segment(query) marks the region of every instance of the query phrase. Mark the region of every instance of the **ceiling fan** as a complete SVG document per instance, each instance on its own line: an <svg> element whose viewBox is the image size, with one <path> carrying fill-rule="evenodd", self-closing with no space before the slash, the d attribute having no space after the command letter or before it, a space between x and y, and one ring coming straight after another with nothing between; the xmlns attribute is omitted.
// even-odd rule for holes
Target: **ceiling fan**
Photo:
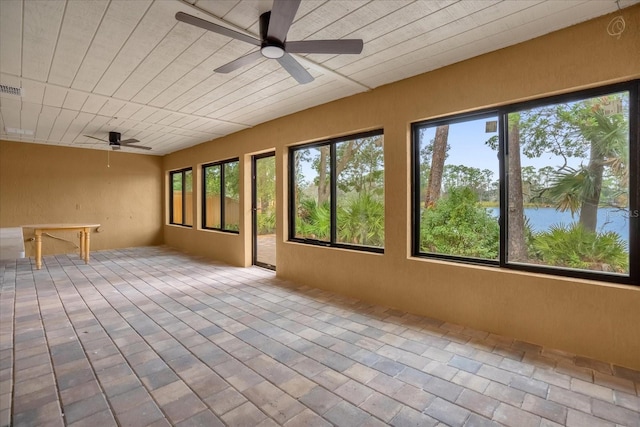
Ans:
<svg viewBox="0 0 640 427"><path fill-rule="evenodd" d="M223 35L227 36L258 46L259 49L226 64L213 71L220 73L229 73L262 57L276 59L285 70L297 81L301 84L309 83L314 80L313 76L297 61L289 53L349 54L358 54L362 52L364 42L360 39L307 40L299 41L286 41L287 34L302 0L274 0L272 10L260 15L260 39L240 33L225 27L179 11L175 16L177 20Z"/></svg>
<svg viewBox="0 0 640 427"><path fill-rule="evenodd" d="M132 145L140 141L136 139L131 139L121 140L121 133L117 132L109 132L109 141L103 139L88 135L83 135L83 136L104 142L108 142L113 150L119 150L123 147L128 148L133 148L145 150L151 150L151 147L136 145Z"/></svg>

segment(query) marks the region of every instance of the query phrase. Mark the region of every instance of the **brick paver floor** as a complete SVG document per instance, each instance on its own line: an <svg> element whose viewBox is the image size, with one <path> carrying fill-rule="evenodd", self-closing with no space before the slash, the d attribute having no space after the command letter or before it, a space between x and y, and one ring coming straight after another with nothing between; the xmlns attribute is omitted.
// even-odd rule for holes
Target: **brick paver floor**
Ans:
<svg viewBox="0 0 640 427"><path fill-rule="evenodd" d="M276 237L273 233L268 235L257 235L257 261L261 263L276 267Z"/></svg>
<svg viewBox="0 0 640 427"><path fill-rule="evenodd" d="M187 256L161 246L94 252L90 265L84 265L76 255L46 256L42 270L35 270L31 259L0 264L0 425L27 426L276 426L491 426L640 426L640 373L610 364L415 315L279 280L273 272L258 268L238 268Z"/></svg>

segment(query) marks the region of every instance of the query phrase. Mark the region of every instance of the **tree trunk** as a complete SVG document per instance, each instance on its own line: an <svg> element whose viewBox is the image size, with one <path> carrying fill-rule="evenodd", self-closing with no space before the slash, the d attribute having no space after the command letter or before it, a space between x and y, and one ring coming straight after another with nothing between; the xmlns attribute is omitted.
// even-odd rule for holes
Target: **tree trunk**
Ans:
<svg viewBox="0 0 640 427"><path fill-rule="evenodd" d="M318 181L318 207L329 200L330 187L330 182L328 174L328 161L330 153L330 146L324 146L319 148L320 152L319 172ZM354 144L354 141L349 141L344 151L340 157L336 162L336 171L335 175L337 179L340 174L349 164L362 144Z"/></svg>
<svg viewBox="0 0 640 427"><path fill-rule="evenodd" d="M579 224L584 227L584 229L592 232L596 232L597 222L598 207L601 194L603 175L604 171L603 160L595 146L595 142L591 142L590 160L587 168L590 180L593 180L593 191L586 195L581 205L579 220Z"/></svg>
<svg viewBox="0 0 640 427"><path fill-rule="evenodd" d="M425 208L429 208L433 206L439 198L441 190L443 172L447 149L449 125L443 125L437 127L433 146L432 161L424 204Z"/></svg>
<svg viewBox="0 0 640 427"><path fill-rule="evenodd" d="M527 260L527 252L525 240L524 229L523 192L522 185L520 151L519 118L515 118L510 115L509 120L510 127L508 138L508 214L507 222L508 224L508 260L514 262L522 262Z"/></svg>
<svg viewBox="0 0 640 427"><path fill-rule="evenodd" d="M329 146L324 146L319 149L320 151L319 175L318 178L318 207L329 201L329 194L330 190L329 185L329 180L327 172L328 166L327 164L329 156L330 150Z"/></svg>

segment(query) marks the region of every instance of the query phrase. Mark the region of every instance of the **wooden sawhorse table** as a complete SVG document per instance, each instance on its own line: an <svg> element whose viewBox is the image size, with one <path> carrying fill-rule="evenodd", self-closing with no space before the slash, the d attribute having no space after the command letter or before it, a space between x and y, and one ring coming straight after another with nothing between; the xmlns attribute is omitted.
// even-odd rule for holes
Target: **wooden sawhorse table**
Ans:
<svg viewBox="0 0 640 427"><path fill-rule="evenodd" d="M50 231L80 231L80 256L85 262L87 264L90 258L90 229L100 227L100 224L35 224L33 225L23 225L22 228L30 228L34 229L36 246L36 269L41 269L42 261L42 233Z"/></svg>

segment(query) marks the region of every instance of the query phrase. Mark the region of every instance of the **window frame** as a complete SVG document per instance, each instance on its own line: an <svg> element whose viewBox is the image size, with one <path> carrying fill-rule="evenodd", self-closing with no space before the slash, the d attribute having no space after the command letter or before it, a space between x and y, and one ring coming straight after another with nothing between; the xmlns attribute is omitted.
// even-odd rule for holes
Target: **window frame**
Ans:
<svg viewBox="0 0 640 427"><path fill-rule="evenodd" d="M236 162L240 168L239 157L234 158L203 164L201 168L202 174L202 179L201 183L202 187L202 205L201 210L202 216L201 225L202 229L211 230L234 234L239 234L239 230L233 230L225 229L226 219L226 203L223 202L227 199L226 198L225 165ZM206 168L215 167L215 166L220 167L220 227L212 227L206 225L206 213L207 215L206 204L207 191L206 184Z"/></svg>
<svg viewBox="0 0 640 427"><path fill-rule="evenodd" d="M361 245L356 245L337 242L337 204L336 145L342 142L374 136L382 136L384 142L384 128L379 128L374 130L347 135L320 141L299 145L289 147L288 158L288 182L289 186L288 203L288 215L289 219L288 228L288 241L318 246L355 250L365 252L380 253L384 253L384 246L380 247ZM330 189L330 236L328 241L306 238L296 237L296 211L297 207L295 203L295 152L303 149L324 147L329 145L330 153L329 177L330 181L329 187Z"/></svg>
<svg viewBox="0 0 640 427"><path fill-rule="evenodd" d="M192 180L192 196L194 191L193 186L193 167L188 167L186 168L180 169L169 172L169 224L174 225L191 228L193 227L193 225L185 224L186 214L186 210L185 195L186 191L185 187L186 175L187 172L191 172ZM182 223L175 222L174 217L174 202L173 179L174 175L178 175L179 174L181 175L182 185L182 219Z"/></svg>
<svg viewBox="0 0 640 427"><path fill-rule="evenodd" d="M422 204L420 189L420 147L418 134L420 130L425 127L437 127L443 125L450 125L493 117L497 118L499 129L501 125L501 114L499 110L494 108L481 110L464 114L412 123L411 132L411 196L412 200L411 211L412 240L411 244L413 256L433 258L460 262L472 264L489 265L497 266L500 262L500 258L502 251L502 232L501 232L499 246L500 246L498 259L495 260L441 253L421 252L420 249L420 211ZM500 188L499 193L500 205L499 210L500 214L498 218L501 231L502 227L500 223L502 216L502 189ZM501 183L502 169L502 162L498 158L498 178ZM499 154L503 147L499 146L498 150Z"/></svg>
<svg viewBox="0 0 640 427"><path fill-rule="evenodd" d="M607 282L628 285L640 286L640 263L632 261L640 259L640 79L540 98L533 100L503 105L499 107L416 122L411 124L411 244L412 257L426 259L439 259L448 261L487 266L509 270ZM575 102L618 92L629 92L629 205L627 218L629 222L629 271L628 275L534 264L509 262L507 258L508 221L506 209L507 203L508 175L506 171L508 156L507 148L508 126L507 118L510 113L561 103ZM418 132L420 128L471 120L492 113L498 116L499 203L499 223L500 231L499 256L497 261L443 254L420 252L420 165Z"/></svg>

